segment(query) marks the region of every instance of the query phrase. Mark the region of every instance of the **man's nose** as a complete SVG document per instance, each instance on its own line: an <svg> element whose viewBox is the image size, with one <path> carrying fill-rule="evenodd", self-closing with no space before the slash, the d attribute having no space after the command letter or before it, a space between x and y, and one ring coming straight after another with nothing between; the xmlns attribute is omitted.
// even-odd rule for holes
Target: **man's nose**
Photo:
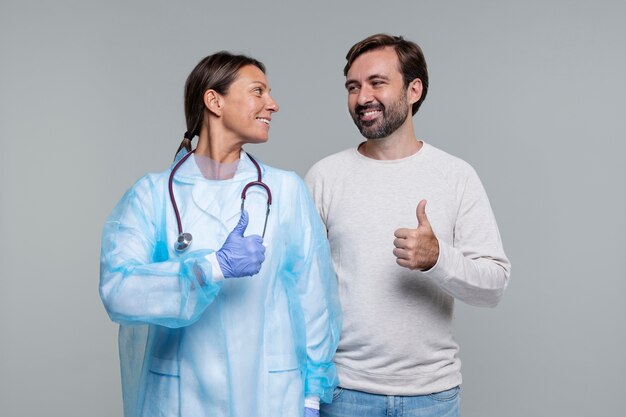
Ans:
<svg viewBox="0 0 626 417"><path fill-rule="evenodd" d="M372 91L369 87L365 86L362 86L359 90L357 100L357 104L362 105L364 105L372 102L374 99Z"/></svg>

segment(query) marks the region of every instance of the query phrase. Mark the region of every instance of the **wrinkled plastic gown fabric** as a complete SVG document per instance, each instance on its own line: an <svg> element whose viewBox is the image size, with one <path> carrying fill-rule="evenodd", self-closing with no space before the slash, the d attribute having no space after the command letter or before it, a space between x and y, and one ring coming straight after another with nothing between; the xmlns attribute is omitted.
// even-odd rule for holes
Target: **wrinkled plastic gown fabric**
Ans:
<svg viewBox="0 0 626 417"><path fill-rule="evenodd" d="M193 234L194 240L188 251L180 254L173 249L178 230L167 187L169 171L144 176L123 197L104 226L101 261L100 294L110 318L120 324L119 343L125 417L155 416L208 417L239 416L279 417L303 416L304 396L318 395L323 402L330 402L337 378L332 359L339 339L340 312L326 235L313 203L301 179L295 174L262 165L263 180L272 189L273 199L265 237L266 258L259 273L252 277L213 280L211 265L204 257L219 249L240 218L241 191L245 184L256 179L257 171L243 152L239 167L233 180L213 181L204 179L191 156L176 172L174 190L185 231ZM245 204L251 218L244 235L261 234L265 220L266 194L261 187L251 187Z"/></svg>

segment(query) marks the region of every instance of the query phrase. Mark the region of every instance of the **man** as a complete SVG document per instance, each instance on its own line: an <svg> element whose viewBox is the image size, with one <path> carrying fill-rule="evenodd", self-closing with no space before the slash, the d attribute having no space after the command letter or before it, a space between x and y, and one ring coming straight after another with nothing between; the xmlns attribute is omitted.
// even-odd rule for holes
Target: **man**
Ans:
<svg viewBox="0 0 626 417"><path fill-rule="evenodd" d="M345 71L350 115L366 140L358 146L325 158L313 166L306 178L326 227L339 283L340 298L344 314L343 330L335 358L340 382L331 405L322 405L321 416L459 416L460 361L457 355L459 348L452 336L454 298L475 306L496 306L506 287L510 271L510 264L503 250L495 219L485 192L475 171L467 163L415 138L412 118L424 100L428 89L428 77L425 59L419 46L400 37L378 34L365 39L349 49Z"/></svg>

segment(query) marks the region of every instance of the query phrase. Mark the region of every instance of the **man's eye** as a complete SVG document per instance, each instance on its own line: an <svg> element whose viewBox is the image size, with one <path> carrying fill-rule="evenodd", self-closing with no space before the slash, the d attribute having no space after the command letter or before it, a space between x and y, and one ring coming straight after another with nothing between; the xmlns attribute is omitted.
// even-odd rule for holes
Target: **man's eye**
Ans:
<svg viewBox="0 0 626 417"><path fill-rule="evenodd" d="M353 93L358 91L358 87L353 85L347 87L347 91L350 93Z"/></svg>
<svg viewBox="0 0 626 417"><path fill-rule="evenodd" d="M256 95L261 96L263 92L262 88L258 87L253 90Z"/></svg>

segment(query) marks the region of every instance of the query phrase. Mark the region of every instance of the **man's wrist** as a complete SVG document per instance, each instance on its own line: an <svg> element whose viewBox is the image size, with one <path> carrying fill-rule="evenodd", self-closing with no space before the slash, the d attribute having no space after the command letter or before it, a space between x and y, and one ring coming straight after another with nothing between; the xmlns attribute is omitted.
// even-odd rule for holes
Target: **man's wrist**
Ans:
<svg viewBox="0 0 626 417"><path fill-rule="evenodd" d="M434 249L432 253L429 257L432 261L425 267L420 269L421 272L426 272L431 270L438 264L440 255L440 251L439 242L437 238L435 237L434 239L436 244L434 245Z"/></svg>

